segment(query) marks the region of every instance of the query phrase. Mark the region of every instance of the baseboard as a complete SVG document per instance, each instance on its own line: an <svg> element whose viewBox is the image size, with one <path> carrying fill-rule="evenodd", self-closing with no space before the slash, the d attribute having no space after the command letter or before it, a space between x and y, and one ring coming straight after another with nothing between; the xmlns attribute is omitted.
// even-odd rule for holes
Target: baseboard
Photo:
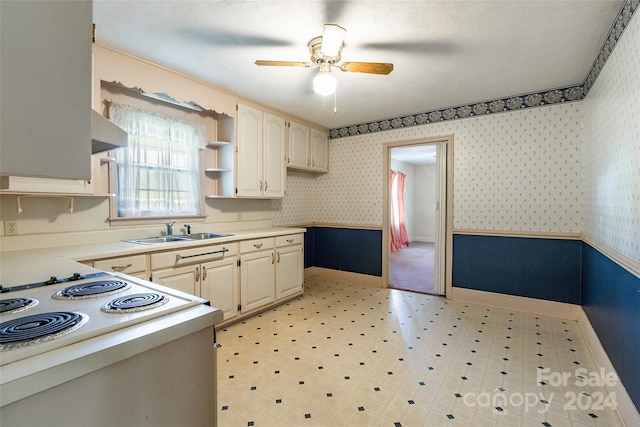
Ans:
<svg viewBox="0 0 640 427"><path fill-rule="evenodd" d="M578 320L582 311L581 306L573 304L523 297L469 289L457 287L452 287L450 299L470 302L502 308L510 309L537 314L574 320Z"/></svg>
<svg viewBox="0 0 640 427"><path fill-rule="evenodd" d="M337 270L318 267L309 267L304 269L304 275L305 279L312 277L320 277L328 279L343 280L349 281L354 283L378 288L385 287L383 283L382 277L369 275L358 273L348 272Z"/></svg>
<svg viewBox="0 0 640 427"><path fill-rule="evenodd" d="M414 242L431 243L435 243L435 237L431 236L415 236L410 238L410 242Z"/></svg>
<svg viewBox="0 0 640 427"><path fill-rule="evenodd" d="M580 307L580 315L578 319L578 324L587 343L598 368L603 369L606 373L613 372L618 376L608 356L601 343L584 310ZM619 379L613 387L608 387L609 393L615 393L615 397L618 404L618 412L623 421L626 426L640 426L640 415L636 407L628 394L626 389Z"/></svg>

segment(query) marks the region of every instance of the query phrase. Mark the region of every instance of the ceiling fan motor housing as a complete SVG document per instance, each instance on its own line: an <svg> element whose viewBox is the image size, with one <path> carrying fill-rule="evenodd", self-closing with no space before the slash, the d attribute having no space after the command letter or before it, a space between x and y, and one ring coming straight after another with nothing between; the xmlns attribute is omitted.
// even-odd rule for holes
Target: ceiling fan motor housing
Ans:
<svg viewBox="0 0 640 427"><path fill-rule="evenodd" d="M315 64L325 63L334 64L340 61L344 43L341 44L336 56L330 57L325 56L322 52L322 36L318 36L309 41L308 46L311 57L311 61Z"/></svg>

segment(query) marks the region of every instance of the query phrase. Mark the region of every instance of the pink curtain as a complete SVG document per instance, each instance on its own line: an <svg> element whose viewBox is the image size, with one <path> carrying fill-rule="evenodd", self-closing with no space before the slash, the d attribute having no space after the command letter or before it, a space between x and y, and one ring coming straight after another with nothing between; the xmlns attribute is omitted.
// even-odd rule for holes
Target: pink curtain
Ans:
<svg viewBox="0 0 640 427"><path fill-rule="evenodd" d="M409 246L409 241L406 229L406 223L404 201L404 187L406 175L401 172L397 172L392 170L390 179L391 199L391 219L390 223L391 229L391 250L396 251Z"/></svg>

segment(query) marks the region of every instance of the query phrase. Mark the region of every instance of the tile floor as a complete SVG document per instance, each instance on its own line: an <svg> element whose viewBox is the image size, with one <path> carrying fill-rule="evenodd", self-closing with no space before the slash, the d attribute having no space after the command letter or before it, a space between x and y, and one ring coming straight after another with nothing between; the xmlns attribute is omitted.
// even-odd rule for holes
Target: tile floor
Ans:
<svg viewBox="0 0 640 427"><path fill-rule="evenodd" d="M305 296L219 331L218 340L222 345L218 352L218 422L220 426L391 426L622 426L616 412L610 409L612 397L593 375L598 369L575 321L447 300L440 297L389 289L379 289L342 282L314 278L306 281Z"/></svg>

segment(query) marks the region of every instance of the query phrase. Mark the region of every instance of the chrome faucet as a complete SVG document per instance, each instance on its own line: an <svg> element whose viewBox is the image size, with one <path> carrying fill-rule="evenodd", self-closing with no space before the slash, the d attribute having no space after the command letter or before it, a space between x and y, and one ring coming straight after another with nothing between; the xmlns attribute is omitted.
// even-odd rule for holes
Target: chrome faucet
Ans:
<svg viewBox="0 0 640 427"><path fill-rule="evenodd" d="M164 225L166 225L167 235L170 236L172 235L172 228L176 221L175 220L173 221Z"/></svg>

